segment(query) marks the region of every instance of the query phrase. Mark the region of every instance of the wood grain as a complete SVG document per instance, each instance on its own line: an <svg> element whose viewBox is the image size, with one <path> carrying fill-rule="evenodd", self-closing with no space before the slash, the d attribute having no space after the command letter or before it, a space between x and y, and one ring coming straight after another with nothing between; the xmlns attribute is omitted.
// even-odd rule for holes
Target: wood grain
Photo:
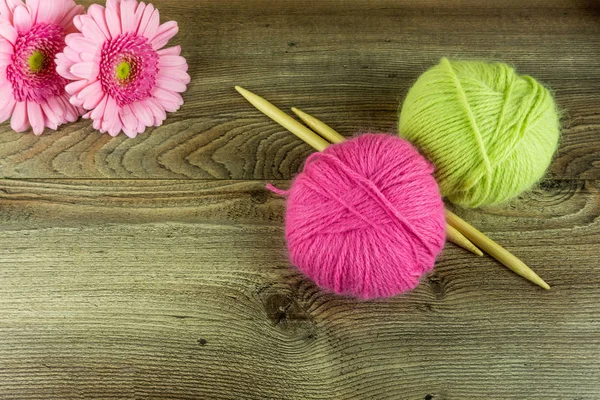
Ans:
<svg viewBox="0 0 600 400"><path fill-rule="evenodd" d="M457 1L298 1L293 2L260 0L196 1L161 0L156 3L165 19L177 19L182 30L172 44L180 44L189 62L192 81L185 96L186 103L178 114L171 115L164 126L132 140L123 136L116 139L94 132L88 120L39 137L11 132L7 123L0 126L0 175L13 178L103 178L286 179L299 170L302 160L311 150L248 105L233 88L236 83L265 97L284 110L296 106L321 119L347 136L366 130L388 131L396 129L396 112L409 87L419 75L442 57L497 59L514 64L520 72L533 75L551 87L564 114L564 131L560 150L550 176L561 179L600 179L600 145L597 138L600 127L600 7L596 1L525 2L517 0L503 2Z"/></svg>
<svg viewBox="0 0 600 400"><path fill-rule="evenodd" d="M600 315L597 241L600 234L600 183L589 181L559 182L525 196L510 207L460 213L537 269L554 288L548 293L520 279L490 259L476 257L448 245L435 270L414 293L386 301L358 302L323 293L288 267L281 228L284 200L268 193L260 182L214 181L5 181L0 184L0 264L0 392L11 398L304 399L421 399L430 394L435 399L596 398L600 373Z"/></svg>
<svg viewBox="0 0 600 400"><path fill-rule="evenodd" d="M478 400L533 399L594 400L600 398L600 65L600 5L594 0L510 0L498 2L441 0L295 0L155 0L163 19L177 19L182 29L173 44L181 44L193 79L180 112L170 116L165 125L133 139L96 134L87 120L39 137L11 132L6 124L0 125L0 200L0 399L31 400L77 399L394 400ZM560 147L547 178L536 189L501 207L457 213L532 266L553 288L547 292L528 283L489 258L479 258L448 244L434 270L413 293L387 300L360 302L324 293L294 270L287 260L283 231L284 200L264 190L265 180L285 188L312 150L247 104L232 87L237 83L264 96L283 109L296 106L328 123L347 136L366 130L395 130L397 108L414 79L442 56L505 60L551 87L564 114L564 130Z"/></svg>

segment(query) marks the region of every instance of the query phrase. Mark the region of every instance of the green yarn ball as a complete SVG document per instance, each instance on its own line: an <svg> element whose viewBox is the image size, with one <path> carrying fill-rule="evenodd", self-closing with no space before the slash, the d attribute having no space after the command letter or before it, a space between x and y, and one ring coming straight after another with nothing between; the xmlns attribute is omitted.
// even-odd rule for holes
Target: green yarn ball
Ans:
<svg viewBox="0 0 600 400"><path fill-rule="evenodd" d="M560 131L559 115L553 98L547 89L530 76L519 76L510 66L500 63L490 63L470 61L450 61L444 58L441 62L424 73L410 90L401 110L399 124L400 135L415 144L436 166L436 178L445 197L457 205L470 208L501 203L518 195L530 188L543 177L557 148Z"/></svg>

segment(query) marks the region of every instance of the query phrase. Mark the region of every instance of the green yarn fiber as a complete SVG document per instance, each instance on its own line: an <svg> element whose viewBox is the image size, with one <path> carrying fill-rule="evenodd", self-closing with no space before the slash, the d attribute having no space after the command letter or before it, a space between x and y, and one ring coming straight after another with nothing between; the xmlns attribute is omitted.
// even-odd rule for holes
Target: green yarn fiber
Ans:
<svg viewBox="0 0 600 400"><path fill-rule="evenodd" d="M529 189L544 176L557 148L560 132L560 121L555 101L547 89L530 76L520 76L507 64L469 61L450 61L444 58L441 62L424 73L410 90L401 110L399 124L400 135L415 144L436 166L436 178L445 197L457 205L470 208L500 203L512 198Z"/></svg>

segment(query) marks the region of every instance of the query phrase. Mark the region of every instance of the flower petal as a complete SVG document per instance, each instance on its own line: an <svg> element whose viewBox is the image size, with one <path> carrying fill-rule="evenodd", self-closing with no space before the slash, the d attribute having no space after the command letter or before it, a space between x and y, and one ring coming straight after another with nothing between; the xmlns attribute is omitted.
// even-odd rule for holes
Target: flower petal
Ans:
<svg viewBox="0 0 600 400"><path fill-rule="evenodd" d="M0 53L10 55L14 54L14 46L7 40L3 38L0 38Z"/></svg>
<svg viewBox="0 0 600 400"><path fill-rule="evenodd" d="M179 46L172 46L174 47L165 48L157 51L157 52L159 56L163 56L170 55L179 56L181 52L181 47Z"/></svg>
<svg viewBox="0 0 600 400"><path fill-rule="evenodd" d="M150 109L146 106L144 102L136 102L131 104L131 108L133 112L142 124L146 126L153 126L153 115Z"/></svg>
<svg viewBox="0 0 600 400"><path fill-rule="evenodd" d="M182 66L187 65L187 61L184 57L180 56L166 55L168 56L163 56L159 58L158 64L159 68L172 67L178 67Z"/></svg>
<svg viewBox="0 0 600 400"><path fill-rule="evenodd" d="M80 53L76 51L70 46L66 46L64 49L63 53L66 57L69 60L74 64L83 61L81 58Z"/></svg>
<svg viewBox="0 0 600 400"><path fill-rule="evenodd" d="M95 62L82 62L73 65L70 69L70 72L77 77L90 80L94 79L98 76L99 72L99 65Z"/></svg>
<svg viewBox="0 0 600 400"><path fill-rule="evenodd" d="M155 124L157 120L163 121L166 119L167 115L165 109L160 105L158 101L152 98L147 98L146 103L151 110L153 114L155 122Z"/></svg>
<svg viewBox="0 0 600 400"><path fill-rule="evenodd" d="M27 110L29 121L35 135L42 135L44 128L44 116L41 108L39 104L32 101L27 101Z"/></svg>
<svg viewBox="0 0 600 400"><path fill-rule="evenodd" d="M176 92L185 92L187 89L186 85L181 81L168 76L162 75L159 74L157 78L156 85L158 87Z"/></svg>
<svg viewBox="0 0 600 400"><path fill-rule="evenodd" d="M40 105L45 116L48 122L55 126L58 126L64 123L64 121L62 117L54 112L54 111L47 102L45 102L40 104Z"/></svg>
<svg viewBox="0 0 600 400"><path fill-rule="evenodd" d="M32 18L26 6L20 6L14 9L13 24L18 32L26 32L30 30L32 26Z"/></svg>
<svg viewBox="0 0 600 400"><path fill-rule="evenodd" d="M109 7L107 2L107 8L105 12L105 16L108 28L112 38L115 38L121 34L121 28L120 19L119 15L115 9Z"/></svg>
<svg viewBox="0 0 600 400"><path fill-rule="evenodd" d="M12 44L15 45L18 34L16 29L12 26L6 23L0 23L0 36L4 38Z"/></svg>
<svg viewBox="0 0 600 400"><path fill-rule="evenodd" d="M88 9L88 13L94 20L107 39L111 39L111 35L106 22L105 13L105 8L97 4L92 4Z"/></svg>
<svg viewBox="0 0 600 400"><path fill-rule="evenodd" d="M13 113L16 103L16 99L15 101L14 97L10 96L9 100L5 106L1 107L0 108L0 123L2 123L9 119Z"/></svg>
<svg viewBox="0 0 600 400"><path fill-rule="evenodd" d="M89 84L87 80L76 80L66 85L65 90L68 94L72 95L76 95L87 87Z"/></svg>
<svg viewBox="0 0 600 400"><path fill-rule="evenodd" d="M23 6L25 4L20 0L0 0L0 15L5 16L3 17L12 23L13 19L13 13L15 8L19 6Z"/></svg>
<svg viewBox="0 0 600 400"><path fill-rule="evenodd" d="M27 106L26 102L17 102L15 106L12 114L11 123L11 127L14 131L19 132L23 132L29 129L30 125L28 120L27 111Z"/></svg>
<svg viewBox="0 0 600 400"><path fill-rule="evenodd" d="M86 110L91 110L97 106L103 98L104 94L101 83L97 80L94 84L90 85L79 93L78 97L84 101L83 106Z"/></svg>
<svg viewBox="0 0 600 400"><path fill-rule="evenodd" d="M66 42L67 46L71 47L75 52L81 53L86 51L91 48L96 48L98 45L91 40L79 33L74 33L76 34L71 34L66 37Z"/></svg>
<svg viewBox="0 0 600 400"><path fill-rule="evenodd" d="M101 100L98 105L94 108L90 114L91 119L99 121L101 123L103 119L103 117L105 113L106 107L109 97L108 95L103 93L103 96ZM98 128L99 131L102 128Z"/></svg>
<svg viewBox="0 0 600 400"><path fill-rule="evenodd" d="M135 22L134 17L135 13L135 9L137 5L137 0L122 0L120 5L121 15L120 13L121 25L121 29L123 34L128 33L135 32Z"/></svg>
<svg viewBox="0 0 600 400"><path fill-rule="evenodd" d="M170 39L176 35L179 30L177 22L173 21L169 21L161 25L158 29L155 37L151 41L152 47L156 50L160 49L166 45Z"/></svg>
<svg viewBox="0 0 600 400"><path fill-rule="evenodd" d="M103 123L102 124L102 130L109 131L114 124L115 118L118 119L118 107L115 99L109 96L107 100L106 107L102 116Z"/></svg>
<svg viewBox="0 0 600 400"><path fill-rule="evenodd" d="M153 5L149 4L144 8L143 13L138 27L137 34L139 35L143 35L146 28L150 20L155 9Z"/></svg>
<svg viewBox="0 0 600 400"><path fill-rule="evenodd" d="M77 5L67 12L63 17L59 24L64 27L66 33L68 34L76 31L75 27L73 23L75 16L83 14L85 12L85 8L81 5Z"/></svg>
<svg viewBox="0 0 600 400"><path fill-rule="evenodd" d="M159 73L160 75L164 75L174 79L176 79L186 85L190 83L191 79L189 74L183 70L178 68L162 68Z"/></svg>
<svg viewBox="0 0 600 400"><path fill-rule="evenodd" d="M85 37L95 42L100 44L104 42L107 38L94 19L90 15L80 16L81 27L79 28Z"/></svg>
<svg viewBox="0 0 600 400"><path fill-rule="evenodd" d="M67 11L67 3L63 0L55 0L49 1L45 0L41 0L36 2L37 6L36 23L59 24L62 19Z"/></svg>
<svg viewBox="0 0 600 400"><path fill-rule="evenodd" d="M156 33L159 27L160 21L160 15L158 10L154 9L149 17L149 19L146 25L142 31L142 27L140 24L140 30L139 34L151 40L156 36ZM147 7L147 9L149 8L151 7Z"/></svg>
<svg viewBox="0 0 600 400"><path fill-rule="evenodd" d="M123 129L126 134L131 137L136 137L131 135L135 133L138 122L138 120L135 115L131 109L129 105L125 105L119 110L119 115L123 124Z"/></svg>

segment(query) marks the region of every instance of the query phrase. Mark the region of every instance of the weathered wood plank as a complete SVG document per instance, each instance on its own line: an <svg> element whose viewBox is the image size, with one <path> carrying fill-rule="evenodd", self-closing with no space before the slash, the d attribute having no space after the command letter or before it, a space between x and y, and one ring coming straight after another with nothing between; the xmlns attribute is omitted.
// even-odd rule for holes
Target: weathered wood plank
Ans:
<svg viewBox="0 0 600 400"><path fill-rule="evenodd" d="M600 10L594 1L510 2L452 1L319 1L186 1L162 0L157 2L164 19L175 19L181 24L181 32L173 44L181 44L189 62L193 81L185 95L186 103L179 113L171 116L166 125L133 140L123 137L114 139L94 132L89 121L84 121L40 138L11 132L7 123L0 126L0 175L15 178L147 178L286 179L299 169L308 148L259 114L232 89L235 84L241 84L267 97L283 108L298 106L322 118L346 135L365 130L391 131L396 127L396 111L412 82L427 68L444 56L502 60L517 66L519 71L533 75L553 88L559 105L564 112L565 129L558 157L551 167L551 176L562 179L600 179L600 114Z"/></svg>
<svg viewBox="0 0 600 400"><path fill-rule="evenodd" d="M600 309L599 288L600 183L596 181L554 181L504 207L460 213L532 265L554 287L548 292L536 288L487 258L480 258L448 245L435 270L414 293L388 300L360 302L323 293L288 266L282 229L283 200L267 193L260 182L220 181L76 181L0 181L0 392L5 398L34 399L97 398L218 399L419 399L520 399L524 398L593 399L600 395Z"/></svg>

